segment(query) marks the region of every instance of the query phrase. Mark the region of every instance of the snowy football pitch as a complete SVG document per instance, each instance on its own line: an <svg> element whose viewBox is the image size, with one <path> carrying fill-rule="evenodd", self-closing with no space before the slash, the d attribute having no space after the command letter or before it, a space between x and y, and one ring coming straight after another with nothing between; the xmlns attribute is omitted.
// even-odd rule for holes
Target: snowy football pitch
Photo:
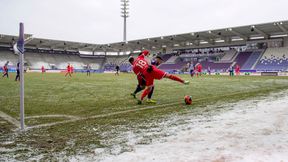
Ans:
<svg viewBox="0 0 288 162"><path fill-rule="evenodd" d="M26 132L18 132L19 122L19 84L13 81L15 75L11 74L10 80L1 78L0 83L0 151L1 155L0 160L29 160L33 159L52 160L81 154L99 156L94 150L103 149L111 155L132 151L129 142L129 132L140 137L139 144L149 144L154 140L171 135L155 131L148 131L162 129L163 123L170 122L171 116L179 118L201 116L208 119L217 112L227 111L221 105L232 104L241 101L251 100L288 89L288 79L284 77L269 77L243 76L239 77L217 76L204 76L191 79L187 74L179 76L190 81L191 85L184 85L165 79L155 82L155 88L153 99L157 100L157 104L150 104L136 105L136 101L130 94L135 88L137 83L135 75L122 73L119 77L112 74L92 74L90 78L81 73L77 73L71 78L66 78L61 74L26 73L25 78L25 116ZM192 95L194 104L188 106L184 104L184 95ZM181 125L178 121L175 125Z"/></svg>

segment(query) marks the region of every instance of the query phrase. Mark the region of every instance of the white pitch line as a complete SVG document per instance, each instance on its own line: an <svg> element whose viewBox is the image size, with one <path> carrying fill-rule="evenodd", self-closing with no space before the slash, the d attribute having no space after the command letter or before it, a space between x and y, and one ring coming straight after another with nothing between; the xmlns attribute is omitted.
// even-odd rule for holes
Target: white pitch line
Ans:
<svg viewBox="0 0 288 162"><path fill-rule="evenodd" d="M67 123L74 122L82 120L93 119L107 117L122 114L133 112L134 112L151 109L161 107L172 106L182 104L178 102L174 102L174 103L163 104L161 105L157 105L145 107L133 109L121 111L105 114L97 115L89 117L83 118L80 117L76 119L74 119L63 121L51 123L46 124L42 124L28 127L26 128L29 129L39 128L53 126L60 124L64 124ZM237 92L225 95L222 95L210 97L200 98L193 100L194 101L198 101L210 99L212 98L227 97L239 94L242 94L256 92L258 91L251 91L249 92ZM132 107L136 107L138 106L134 106Z"/></svg>
<svg viewBox="0 0 288 162"><path fill-rule="evenodd" d="M29 116L25 117L25 119L29 119L42 118L58 118L56 117L62 118L60 117L73 119L77 119L80 117L69 115L62 115L56 114L54 115L43 115L33 116Z"/></svg>
<svg viewBox="0 0 288 162"><path fill-rule="evenodd" d="M84 118L80 118L74 119L63 121L53 123L43 124L29 127L26 129L31 129L45 127L52 126L60 124L70 123L71 122L75 122L81 120L93 119L106 117L122 114L133 112L135 112L145 110L161 107L167 106L171 106L179 104L178 101L177 103L173 103L158 105L145 107L141 108L133 109L122 111L120 111L112 113L97 115L89 117Z"/></svg>
<svg viewBox="0 0 288 162"><path fill-rule="evenodd" d="M1 111L0 112L0 117L12 124L16 126L18 129L20 126L20 122L16 120L16 119Z"/></svg>

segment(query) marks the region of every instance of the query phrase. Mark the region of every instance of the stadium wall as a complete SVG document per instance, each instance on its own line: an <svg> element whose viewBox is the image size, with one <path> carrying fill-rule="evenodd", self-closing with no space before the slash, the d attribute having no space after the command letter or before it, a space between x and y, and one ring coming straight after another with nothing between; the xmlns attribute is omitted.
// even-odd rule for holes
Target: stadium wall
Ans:
<svg viewBox="0 0 288 162"><path fill-rule="evenodd" d="M283 46L286 47L288 47L288 38L286 37L285 37L283 42Z"/></svg>

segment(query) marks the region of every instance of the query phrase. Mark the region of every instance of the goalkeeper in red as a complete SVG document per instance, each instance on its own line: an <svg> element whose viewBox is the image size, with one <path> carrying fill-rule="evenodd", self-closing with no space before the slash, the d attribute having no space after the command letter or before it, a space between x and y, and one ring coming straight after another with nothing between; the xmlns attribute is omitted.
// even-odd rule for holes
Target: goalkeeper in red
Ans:
<svg viewBox="0 0 288 162"><path fill-rule="evenodd" d="M169 74L159 69L155 66L153 65L149 65L147 60L144 57L149 55L149 51L148 50L144 50L140 56L133 62L133 70L136 75L143 75L146 81L146 88L143 92L139 101L138 100L138 104L142 104L143 101L146 96L147 96L154 86L154 79L160 80L163 78L167 78L172 80L177 81L184 84L189 84L189 81L185 81L182 79L174 75Z"/></svg>

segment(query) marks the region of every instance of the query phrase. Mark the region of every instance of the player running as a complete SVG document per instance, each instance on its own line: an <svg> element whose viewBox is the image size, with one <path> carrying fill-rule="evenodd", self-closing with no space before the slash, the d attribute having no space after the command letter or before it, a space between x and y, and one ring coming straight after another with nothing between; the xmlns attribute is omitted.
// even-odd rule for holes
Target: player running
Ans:
<svg viewBox="0 0 288 162"><path fill-rule="evenodd" d="M172 80L177 81L184 84L189 84L189 81L185 81L182 79L174 75L169 74L159 69L155 66L153 65L149 65L146 59L145 60L145 56L149 55L149 51L148 50L144 50L141 54L133 63L133 70L136 75L143 75L146 81L146 87L141 96L140 100L138 100L138 104L142 104L143 101L146 96L147 96L154 86L154 79L160 80L163 78L167 78Z"/></svg>
<svg viewBox="0 0 288 162"><path fill-rule="evenodd" d="M3 76L1 77L5 77L5 75L8 79L9 77L9 72L8 74L9 70L8 67L9 61L7 61L3 67Z"/></svg>

